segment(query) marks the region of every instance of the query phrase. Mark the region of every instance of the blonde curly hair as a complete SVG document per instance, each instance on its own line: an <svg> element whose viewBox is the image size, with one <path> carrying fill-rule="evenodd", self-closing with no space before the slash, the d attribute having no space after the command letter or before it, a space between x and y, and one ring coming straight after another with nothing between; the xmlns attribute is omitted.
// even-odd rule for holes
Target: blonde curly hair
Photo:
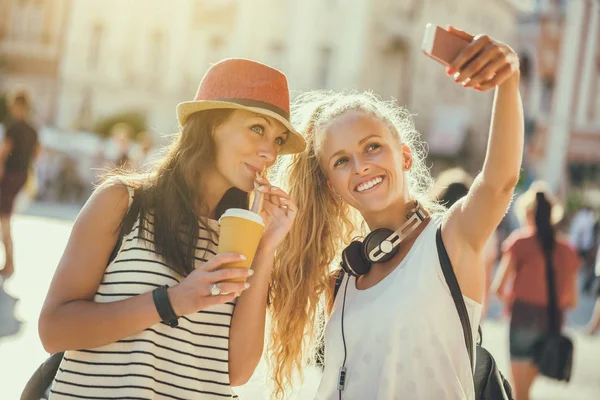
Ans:
<svg viewBox="0 0 600 400"><path fill-rule="evenodd" d="M425 149L409 113L392 101L384 101L370 92L351 92L311 91L298 96L292 104L292 123L303 133L308 145L304 152L285 158L280 158L275 174L276 183L289 193L297 204L299 210L294 224L275 259L271 280L270 303L270 340L267 351L269 363L273 371L273 398L281 400L292 387L296 373L302 379L302 366L316 361L318 347L323 339L325 320L333 304L334 281L337 271L338 254L354 237L364 235L367 229L359 213L344 203L337 200L328 188L327 179L319 164L319 151L321 135L328 123L348 111L355 110L367 113L385 124L401 143L410 147L413 160L412 168L406 173L408 187L412 198L417 200L430 212L442 211L441 207L427 196L433 181L424 161Z"/></svg>

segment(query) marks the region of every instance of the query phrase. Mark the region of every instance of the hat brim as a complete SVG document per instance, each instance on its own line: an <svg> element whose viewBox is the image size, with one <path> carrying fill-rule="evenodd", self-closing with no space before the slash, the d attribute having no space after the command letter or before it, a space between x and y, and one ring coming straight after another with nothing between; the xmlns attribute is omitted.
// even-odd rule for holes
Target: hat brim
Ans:
<svg viewBox="0 0 600 400"><path fill-rule="evenodd" d="M304 151L306 147L306 143L302 135L297 131L293 127L288 120L275 112L263 108L255 107L249 107L232 102L218 101L189 101L177 104L177 115L179 124L183 127L190 115L197 112L215 109L238 109L245 110L268 116L275 119L280 122L288 129L289 133L285 143L278 154L281 155L292 154Z"/></svg>

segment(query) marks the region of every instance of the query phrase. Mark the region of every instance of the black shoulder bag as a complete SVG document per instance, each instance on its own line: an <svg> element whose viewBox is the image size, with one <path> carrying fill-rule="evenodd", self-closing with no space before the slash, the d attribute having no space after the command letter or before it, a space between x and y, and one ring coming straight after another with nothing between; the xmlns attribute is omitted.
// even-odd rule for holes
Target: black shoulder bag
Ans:
<svg viewBox="0 0 600 400"><path fill-rule="evenodd" d="M38 400L47 399L49 390L63 358L65 352L60 352L51 355L43 362L33 374L27 383L21 395L21 400ZM138 196L134 196L131 206L124 218L119 233L118 238L109 258L107 265L111 263L117 256L121 246L124 236L131 231L139 213L139 201L135 201Z"/></svg>
<svg viewBox="0 0 600 400"><path fill-rule="evenodd" d="M548 315L548 328L546 336L536 345L534 353L534 361L542 375L556 380L569 382L571 376L573 357L573 343L570 338L561 334L560 323L560 312L557 300L552 258L551 252L545 252L546 264L546 276L548 295L548 305L547 309Z"/></svg>
<svg viewBox="0 0 600 400"><path fill-rule="evenodd" d="M452 266L441 236L441 228L438 228L436 235L436 242L439 259L443 273L457 309L463 330L465 342L471 364L475 389L475 400L514 400L510 384L504 377L500 371L491 353L481 346L481 340L477 343L475 356L476 356L475 366L473 366L473 342L471 326L465 303ZM479 326L480 339L482 336L482 332Z"/></svg>

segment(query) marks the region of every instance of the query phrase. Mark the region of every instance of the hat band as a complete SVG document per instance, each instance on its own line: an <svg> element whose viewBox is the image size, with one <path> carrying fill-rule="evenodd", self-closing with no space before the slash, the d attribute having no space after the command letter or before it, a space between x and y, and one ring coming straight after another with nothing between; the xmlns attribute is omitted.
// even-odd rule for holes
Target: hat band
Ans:
<svg viewBox="0 0 600 400"><path fill-rule="evenodd" d="M290 113L278 107L271 103L251 99L243 98L220 98L218 99L214 99L214 101L219 101L235 103L241 105L248 107L258 108L262 108L273 112L279 115L284 118L289 122L290 117Z"/></svg>

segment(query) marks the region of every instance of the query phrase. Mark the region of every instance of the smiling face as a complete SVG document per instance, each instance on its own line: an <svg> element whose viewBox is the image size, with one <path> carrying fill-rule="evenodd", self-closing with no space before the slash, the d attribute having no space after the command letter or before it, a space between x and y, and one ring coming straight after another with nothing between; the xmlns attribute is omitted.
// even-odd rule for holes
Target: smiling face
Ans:
<svg viewBox="0 0 600 400"><path fill-rule="evenodd" d="M243 110L235 110L228 119L217 127L213 132L216 150L215 163L215 169L217 173L229 187L236 187L244 191L249 192L253 190L256 173L261 173L275 162L276 158L288 135L288 131L282 123L270 117Z"/></svg>
<svg viewBox="0 0 600 400"><path fill-rule="evenodd" d="M318 151L321 167L327 178L329 186L335 195L364 215L384 211L393 204L409 201L408 188L406 182L405 171L411 168L412 160L409 147L401 144L398 137L387 125L368 113L354 110L346 112L333 120L322 129Z"/></svg>

